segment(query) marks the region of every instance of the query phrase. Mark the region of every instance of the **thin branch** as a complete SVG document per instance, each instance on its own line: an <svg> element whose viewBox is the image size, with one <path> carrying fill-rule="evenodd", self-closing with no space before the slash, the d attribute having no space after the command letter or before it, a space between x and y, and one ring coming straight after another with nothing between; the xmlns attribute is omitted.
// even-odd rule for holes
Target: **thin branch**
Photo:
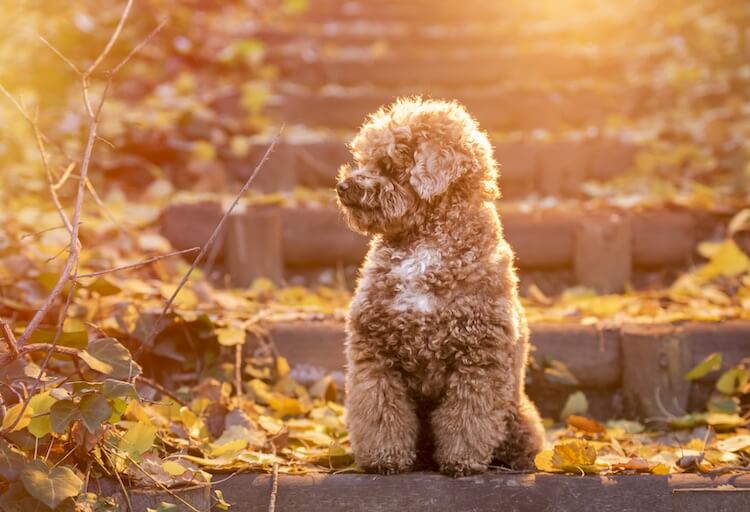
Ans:
<svg viewBox="0 0 750 512"><path fill-rule="evenodd" d="M276 504L278 492L278 478L279 480L278 471L278 462L274 462L272 472L272 485L268 509L268 512L275 512L276 508Z"/></svg>
<svg viewBox="0 0 750 512"><path fill-rule="evenodd" d="M66 64L78 75L82 73L73 62L51 43L47 39L40 35L39 39L52 51Z"/></svg>
<svg viewBox="0 0 750 512"><path fill-rule="evenodd" d="M175 256L195 252L200 250L200 246L169 253L150 258L139 262L105 270L89 273L76 275L75 280L100 276L105 274L134 269L142 267L151 263Z"/></svg>
<svg viewBox="0 0 750 512"><path fill-rule="evenodd" d="M14 358L18 357L19 353L15 337L13 332L9 325L4 321L0 321L0 325L2 328L3 333L6 344L8 347L11 354Z"/></svg>
<svg viewBox="0 0 750 512"><path fill-rule="evenodd" d="M71 224L63 209L62 205L57 194L57 189L53 184L53 179L51 170L48 162L47 155L44 144L44 137L39 128L35 119L31 117L23 105L14 98L7 89L0 84L0 90L12 103L31 127L34 134L40 156L49 186L53 202L58 214L69 233L73 232Z"/></svg>
<svg viewBox="0 0 750 512"><path fill-rule="evenodd" d="M65 226L55 226L47 228L31 233L27 233L19 237L19 240L23 240L34 237L37 237L49 232L65 228Z"/></svg>
<svg viewBox="0 0 750 512"><path fill-rule="evenodd" d="M88 178L86 181L86 186L94 201L99 207L102 211L105 217L123 234L128 235L127 229L117 220L109 209L99 195L91 182ZM97 139L101 139L101 138L97 136Z"/></svg>
<svg viewBox="0 0 750 512"><path fill-rule="evenodd" d="M153 29L140 43L133 48L124 59L109 72L110 76L116 73L137 53L166 25L167 21L166 18L160 22L158 26Z"/></svg>
<svg viewBox="0 0 750 512"><path fill-rule="evenodd" d="M139 470L160 489L179 501L189 509L194 512L201 512L190 503L171 490L149 473L131 457L128 453L122 452L113 444L105 440L104 443L108 445L112 451L110 452L113 456L126 460L132 464Z"/></svg>
<svg viewBox="0 0 750 512"><path fill-rule="evenodd" d="M235 384L237 396L238 398L243 395L242 380L242 364L243 344L238 344L235 348Z"/></svg>
<svg viewBox="0 0 750 512"><path fill-rule="evenodd" d="M163 308L159 316L149 332L145 340L137 350L135 356L138 356L146 346L150 346L155 338L161 327L161 323L171 307L180 290L184 287L193 272L202 261L208 250L212 245L217 237L222 231L226 221L265 163L278 142L284 128L283 125L268 147L262 158L253 171L211 234L209 238L204 244L192 264L175 289Z"/></svg>
<svg viewBox="0 0 750 512"><path fill-rule="evenodd" d="M76 162L71 162L66 169L63 174L56 183L53 184L53 190L59 190L65 184L72 173L76 166Z"/></svg>
<svg viewBox="0 0 750 512"><path fill-rule="evenodd" d="M0 366L8 364L13 361L17 357L22 357L31 353L43 351L49 351L60 354L69 355L77 358L81 352L77 349L63 346L54 346L50 343L32 343L18 348L17 356L15 357L10 354L0 357Z"/></svg>
<svg viewBox="0 0 750 512"><path fill-rule="evenodd" d="M110 38L107 44L100 54L84 73L84 76L91 75L110 51L119 37L129 14L133 4L133 0L128 0L126 5L121 15L117 26Z"/></svg>
<svg viewBox="0 0 750 512"><path fill-rule="evenodd" d="M141 375L140 375L135 379L139 382L157 391L170 398L180 405L183 406L187 406L188 404L174 393L157 382Z"/></svg>

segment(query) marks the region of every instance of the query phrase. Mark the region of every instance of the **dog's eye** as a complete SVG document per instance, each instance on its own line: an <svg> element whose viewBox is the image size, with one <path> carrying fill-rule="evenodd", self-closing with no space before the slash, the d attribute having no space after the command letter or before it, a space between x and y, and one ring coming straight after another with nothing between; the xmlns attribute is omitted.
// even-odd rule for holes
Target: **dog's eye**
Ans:
<svg viewBox="0 0 750 512"><path fill-rule="evenodd" d="M383 159L378 160L377 165L379 170L385 174L389 174L390 173L392 169L392 165L390 160L386 158L381 158Z"/></svg>

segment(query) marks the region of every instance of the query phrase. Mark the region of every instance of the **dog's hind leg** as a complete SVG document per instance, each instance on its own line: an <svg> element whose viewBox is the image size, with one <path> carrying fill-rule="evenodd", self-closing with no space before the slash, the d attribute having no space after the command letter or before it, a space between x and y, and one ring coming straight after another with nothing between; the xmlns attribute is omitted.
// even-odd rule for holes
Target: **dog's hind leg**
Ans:
<svg viewBox="0 0 750 512"><path fill-rule="evenodd" d="M508 387L503 385L503 377L513 373L508 371L488 371L484 368L470 366L454 372L448 379L445 395L433 413L431 419L435 445L434 458L443 473L456 477L485 471L493 456L494 449L506 439L506 433L508 408L504 405L510 402L510 398L506 396Z"/></svg>
<svg viewBox="0 0 750 512"><path fill-rule="evenodd" d="M520 404L507 416L507 438L496 448L494 458L504 465L516 470L526 470L534 468L534 458L544 445L544 428L538 412L535 406L528 398L525 393L521 393Z"/></svg>

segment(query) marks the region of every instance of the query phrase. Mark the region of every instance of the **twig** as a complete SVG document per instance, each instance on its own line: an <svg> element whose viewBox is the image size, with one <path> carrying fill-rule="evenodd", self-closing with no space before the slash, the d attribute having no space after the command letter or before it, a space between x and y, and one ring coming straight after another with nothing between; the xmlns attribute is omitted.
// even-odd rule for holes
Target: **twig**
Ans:
<svg viewBox="0 0 750 512"><path fill-rule="evenodd" d="M64 225L70 234L72 235L73 230L69 220L63 209L57 194L57 188L55 188L53 181L52 173L49 166L42 133L39 129L37 122L32 118L24 107L10 93L5 87L0 84L0 91L5 95L31 127L34 134L40 156L47 180L54 205Z"/></svg>
<svg viewBox="0 0 750 512"><path fill-rule="evenodd" d="M113 456L124 459L131 463L138 469L150 480L158 487L179 501L189 509L194 512L201 512L187 501L175 493L151 475L128 454L123 452L120 452L118 448L108 441L104 441L105 444L109 445L112 450L118 450L110 452Z"/></svg>
<svg viewBox="0 0 750 512"><path fill-rule="evenodd" d="M272 484L269 503L268 512L275 512L276 508L276 504L278 491L278 463L274 461L272 472Z"/></svg>
<svg viewBox="0 0 750 512"><path fill-rule="evenodd" d="M170 398L180 405L183 406L187 406L187 403L181 399L174 393L155 381L146 377L140 375L136 378L138 382L140 382L153 389L160 392L164 395Z"/></svg>
<svg viewBox="0 0 750 512"><path fill-rule="evenodd" d="M68 355L77 357L80 354L78 349L62 346L55 346L50 343L35 343L31 344L28 344L18 349L18 352L16 357L10 354L0 357L0 366L10 363L17 357L21 357L31 353L42 351L51 351L55 353Z"/></svg>
<svg viewBox="0 0 750 512"><path fill-rule="evenodd" d="M102 450L103 454L105 454L111 466L115 476L118 481L126 502L128 512L134 512L134 511L127 489L124 484L115 463L113 461L110 453L106 450Z"/></svg>
<svg viewBox="0 0 750 512"><path fill-rule="evenodd" d="M243 393L242 384L242 373L241 368L242 360L243 344L239 344L235 346L235 382L237 397L241 397Z"/></svg>
<svg viewBox="0 0 750 512"><path fill-rule="evenodd" d="M107 44L100 54L82 75L86 76L91 75L110 51L119 37L129 14L133 4L133 0L128 0L126 5L121 15L117 26L110 38ZM139 44L136 48L140 48Z"/></svg>
<svg viewBox="0 0 750 512"><path fill-rule="evenodd" d="M24 240L28 238L37 237L49 232L65 228L65 226L55 226L47 228L34 232L25 234L19 237L19 240Z"/></svg>
<svg viewBox="0 0 750 512"><path fill-rule="evenodd" d="M79 280L85 278L90 278L110 273L139 268L141 267L160 260L175 256L194 252L200 250L200 247L194 247L192 248L173 252L150 258L139 262L105 270L89 273L76 275L74 279Z"/></svg>
<svg viewBox="0 0 750 512"><path fill-rule="evenodd" d="M43 44L44 44L52 51L78 75L82 73L73 62L51 43L47 39L40 35L39 38Z"/></svg>
<svg viewBox="0 0 750 512"><path fill-rule="evenodd" d="M150 346L159 331L162 322L179 292L185 285L193 272L201 262L214 241L221 232L229 216L237 205L253 181L273 150L279 139L284 127L282 126L257 165L211 234L209 238L204 244L193 262L191 266L181 280L163 308L160 314L143 343L136 351L135 356L138 356L146 346Z"/></svg>
<svg viewBox="0 0 750 512"><path fill-rule="evenodd" d="M2 328L5 342L8 347L12 357L17 358L19 354L17 345L15 337L9 325L4 321L0 321Z"/></svg>
<svg viewBox="0 0 750 512"><path fill-rule="evenodd" d="M135 46L121 62L110 71L110 74L115 74L137 53L166 25L167 21L166 18L160 22L158 26L151 31L139 44Z"/></svg>

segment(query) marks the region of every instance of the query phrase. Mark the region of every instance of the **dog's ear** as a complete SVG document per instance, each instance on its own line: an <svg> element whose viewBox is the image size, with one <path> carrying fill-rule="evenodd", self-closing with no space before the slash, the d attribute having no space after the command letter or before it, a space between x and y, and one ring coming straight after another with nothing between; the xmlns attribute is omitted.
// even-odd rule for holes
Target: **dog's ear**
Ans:
<svg viewBox="0 0 750 512"><path fill-rule="evenodd" d="M410 171L410 183L415 190L422 199L428 200L445 192L451 183L466 173L471 167L471 157L448 146L442 146L435 142L429 141L424 141L419 143L414 153L414 166Z"/></svg>

